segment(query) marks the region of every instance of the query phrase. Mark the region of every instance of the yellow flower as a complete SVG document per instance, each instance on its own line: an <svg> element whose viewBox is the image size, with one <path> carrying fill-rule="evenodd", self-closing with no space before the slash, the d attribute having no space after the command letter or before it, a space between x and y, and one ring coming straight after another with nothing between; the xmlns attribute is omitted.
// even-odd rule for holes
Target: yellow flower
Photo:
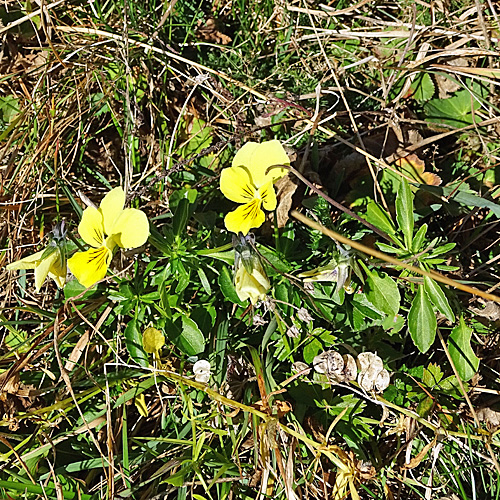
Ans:
<svg viewBox="0 0 500 500"><path fill-rule="evenodd" d="M236 293L241 301L249 299L254 306L258 301L264 299L270 287L270 283L258 255L250 244L255 242L254 235L251 233L246 236L241 235L233 236L233 245L235 249L235 277L234 281Z"/></svg>
<svg viewBox="0 0 500 500"><path fill-rule="evenodd" d="M89 207L84 210L81 222L78 227L79 233L83 240L92 247L89 251L75 253L68 261L68 266L70 270L80 283L87 288L104 278L112 258L113 252L116 246L123 248L136 248L143 245L147 241L149 234L149 224L145 213L139 210L131 208L123 209L125 201L125 193L121 187L112 190L103 198L99 208Z"/></svg>
<svg viewBox="0 0 500 500"><path fill-rule="evenodd" d="M67 273L65 264L62 259L60 249L54 246L54 250L48 255L45 249L34 254L26 257L20 260L7 265L6 269L10 271L22 269L35 269L35 288L38 293L47 276L53 279L58 287L62 288L65 283Z"/></svg>
<svg viewBox="0 0 500 500"><path fill-rule="evenodd" d="M64 220L54 226L50 234L50 244L43 250L20 260L7 265L6 269L10 271L22 269L35 269L35 288L38 293L47 276L53 279L58 287L62 288L65 283L67 273L66 256L66 232Z"/></svg>
<svg viewBox="0 0 500 500"><path fill-rule="evenodd" d="M235 279L235 286L236 292L240 300L243 301L250 299L251 303L255 305L260 300L264 299L268 290L270 289L270 283L264 270L261 265L253 269L251 273L247 271L244 265L242 265L236 270Z"/></svg>
<svg viewBox="0 0 500 500"><path fill-rule="evenodd" d="M278 165L289 165L290 161L279 141L274 140L260 143L253 142L246 143L237 153L233 159L232 166L223 170L221 174L220 187L223 194L232 201L243 204L225 216L225 225L228 230L236 233L240 232L246 235L253 228L259 227L266 220L262 207L270 212L276 208L277 202L273 184L278 179L286 175L287 170L283 168L269 168Z"/></svg>

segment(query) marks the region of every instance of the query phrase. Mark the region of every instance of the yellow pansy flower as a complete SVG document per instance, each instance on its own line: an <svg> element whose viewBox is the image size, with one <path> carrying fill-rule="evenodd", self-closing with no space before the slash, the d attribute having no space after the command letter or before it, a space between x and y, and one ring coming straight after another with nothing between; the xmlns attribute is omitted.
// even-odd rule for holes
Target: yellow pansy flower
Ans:
<svg viewBox="0 0 500 500"><path fill-rule="evenodd" d="M70 270L80 283L87 288L104 278L112 258L114 249L118 246L122 248L136 248L141 246L147 241L149 234L149 224L145 213L139 210L131 208L124 209L125 194L122 188L118 187L110 191L102 200L99 208L89 207L84 210L78 230L83 240L93 248L83 252L76 252L68 261L68 266Z"/></svg>
<svg viewBox="0 0 500 500"><path fill-rule="evenodd" d="M34 254L26 257L20 260L7 265L6 269L10 271L24 269L35 269L35 288L37 292L39 292L47 276L53 279L58 287L61 288L64 286L66 278L66 266L62 264L61 254L59 249L55 248L53 252L44 258L46 251L45 249Z"/></svg>
<svg viewBox="0 0 500 500"><path fill-rule="evenodd" d="M278 165L289 165L290 161L285 151L279 141L274 140L261 143L248 142L238 151L233 160L231 167L221 170L220 187L223 194L232 201L242 204L235 210L226 215L224 222L227 229L232 232L246 234L253 228L259 227L265 221L265 215L262 208L271 211L276 208L277 202L273 184L278 179L286 175L287 170L283 168L269 168Z"/></svg>
<svg viewBox="0 0 500 500"><path fill-rule="evenodd" d="M10 271L24 269L35 269L35 288L38 293L48 275L53 280L59 288L63 287L66 280L67 270L65 254L65 238L66 234L64 222L56 224L51 233L51 240L49 245L43 250L7 265L6 269Z"/></svg>

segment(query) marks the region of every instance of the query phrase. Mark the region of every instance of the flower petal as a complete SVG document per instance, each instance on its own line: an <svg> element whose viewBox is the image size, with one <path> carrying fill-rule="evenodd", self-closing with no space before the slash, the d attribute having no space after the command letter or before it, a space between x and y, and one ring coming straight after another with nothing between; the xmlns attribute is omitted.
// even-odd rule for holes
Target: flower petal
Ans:
<svg viewBox="0 0 500 500"><path fill-rule="evenodd" d="M68 266L70 270L79 282L84 286L88 288L105 277L108 267L112 257L112 252L106 246L102 246L96 249L91 249L85 252L76 252L68 261Z"/></svg>
<svg viewBox="0 0 500 500"><path fill-rule="evenodd" d="M65 275L59 274L55 274L50 271L49 271L48 275L56 284L59 289L63 288L65 284L66 280L66 273L63 274Z"/></svg>
<svg viewBox="0 0 500 500"><path fill-rule="evenodd" d="M271 211L276 209L277 204L277 200L275 192L272 181L262 186L259 190L259 194L263 204L263 207L267 210Z"/></svg>
<svg viewBox="0 0 500 500"><path fill-rule="evenodd" d="M122 211L125 203L125 193L121 187L118 187L111 190L102 200L100 204L99 209L103 217L104 227L104 232L108 235L112 235L112 228Z"/></svg>
<svg viewBox="0 0 500 500"><path fill-rule="evenodd" d="M252 158L255 151L260 145L260 143L254 142L247 142L239 149L233 159L232 164L233 167L241 166L245 166L249 167L252 162Z"/></svg>
<svg viewBox="0 0 500 500"><path fill-rule="evenodd" d="M289 165L290 161L281 143L277 139L259 144L259 147L255 149L249 166L252 172L256 186L259 187L268 181L269 177L274 181L285 175L288 171L282 168L274 168L270 169L269 167L276 165Z"/></svg>
<svg viewBox="0 0 500 500"><path fill-rule="evenodd" d="M121 248L136 248L142 246L147 240L149 236L149 223L146 214L140 210L131 208L129 208L122 211L115 223L111 228L109 234Z"/></svg>
<svg viewBox="0 0 500 500"><path fill-rule="evenodd" d="M224 220L226 228L230 231L236 233L240 232L244 235L248 234L251 228L260 227L265 219L265 215L260 207L262 202L260 199L256 199L251 202L240 206L233 211L227 214Z"/></svg>
<svg viewBox="0 0 500 500"><path fill-rule="evenodd" d="M238 151L233 160L233 166L244 166L248 167L251 173L254 185L259 188L270 180L274 181L287 174L287 170L282 168L268 168L275 165L289 165L290 161L281 143L277 140L271 140L259 144L254 142L247 143Z"/></svg>
<svg viewBox="0 0 500 500"><path fill-rule="evenodd" d="M254 269L250 275L244 266L240 266L235 275L235 289L238 296L241 301L249 299L253 305L259 300L263 299L270 287L270 283L265 273L263 275L258 269Z"/></svg>
<svg viewBox="0 0 500 500"><path fill-rule="evenodd" d="M50 278L54 280L56 284L59 288L63 288L66 281L67 269L67 264L61 257L60 251L59 249L56 251L57 257L51 266L48 273Z"/></svg>
<svg viewBox="0 0 500 500"><path fill-rule="evenodd" d="M60 255L59 251L54 251L46 258L40 261L38 265L35 268L35 288L37 292L39 292L52 266L56 262L60 259Z"/></svg>
<svg viewBox="0 0 500 500"><path fill-rule="evenodd" d="M11 263L6 266L6 269L10 271L22 269L35 269L43 254L45 250L41 250L41 251L14 262Z"/></svg>
<svg viewBox="0 0 500 500"><path fill-rule="evenodd" d="M237 203L246 203L255 198L256 190L251 177L249 169L245 166L233 166L222 170L220 180L220 189L226 198Z"/></svg>
<svg viewBox="0 0 500 500"><path fill-rule="evenodd" d="M104 241L104 233L103 216L101 211L93 207L88 207L83 212L82 219L79 224L78 230L83 240L88 244L96 248L100 247Z"/></svg>

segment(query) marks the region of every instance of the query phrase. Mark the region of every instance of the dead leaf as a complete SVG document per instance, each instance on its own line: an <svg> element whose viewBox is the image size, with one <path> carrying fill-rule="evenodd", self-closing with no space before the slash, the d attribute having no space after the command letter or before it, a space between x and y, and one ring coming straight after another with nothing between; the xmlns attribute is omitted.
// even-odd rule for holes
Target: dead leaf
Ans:
<svg viewBox="0 0 500 500"><path fill-rule="evenodd" d="M280 419L285 415L291 411L292 411L292 406L286 401L280 400L276 400L273 405L273 410L276 410L276 414L275 416L279 419Z"/></svg>
<svg viewBox="0 0 500 500"><path fill-rule="evenodd" d="M446 99L453 93L460 89L460 84L456 82L456 77L454 79L452 74L448 77L444 74L437 73L435 76L435 80L437 85L438 91L438 95L439 99ZM464 58L457 58L446 61L446 66L455 66L462 67L468 65L468 60Z"/></svg>
<svg viewBox="0 0 500 500"><path fill-rule="evenodd" d="M232 40L230 37L220 32L218 28L218 22L213 18L209 18L203 26L201 20L198 21L198 29L196 30L196 34L198 38L204 41L218 44L225 45L229 44Z"/></svg>
<svg viewBox="0 0 500 500"><path fill-rule="evenodd" d="M488 301L485 305L484 309L470 307L471 311L481 317L483 317L491 321L500 321L500 306L492 301Z"/></svg>
<svg viewBox="0 0 500 500"><path fill-rule="evenodd" d="M89 333L87 330L78 341L71 353L65 365L65 371L71 372L80 358L89 341Z"/></svg>
<svg viewBox="0 0 500 500"><path fill-rule="evenodd" d="M276 210L277 216L277 223L279 228L284 227L289 218L289 212L292 206L292 199L299 185L297 179L289 174L284 177L280 178L275 184L277 191L278 206Z"/></svg>
<svg viewBox="0 0 500 500"><path fill-rule="evenodd" d="M4 381L2 393L17 394L20 386L20 379L19 372L15 371L5 382ZM1 380L6 377L4 376L5 377L0 377L0 381ZM5 372L5 374L8 375L8 371Z"/></svg>
<svg viewBox="0 0 500 500"><path fill-rule="evenodd" d="M435 186L439 186L442 181L440 177L434 173L425 171L425 162L421 160L416 154L411 154L403 158L398 159L395 163L405 175L413 179L420 184L425 184Z"/></svg>
<svg viewBox="0 0 500 500"><path fill-rule="evenodd" d="M476 411L476 414L479 420L480 421L486 423L487 427L492 431L500 427L500 412L490 409L492 408L482 408Z"/></svg>
<svg viewBox="0 0 500 500"><path fill-rule="evenodd" d="M412 469L418 466L420 463L425 457L431 448L433 448L436 444L436 439L434 439L434 440L427 444L416 456L411 459L409 463L405 464L404 464L403 468L406 469Z"/></svg>

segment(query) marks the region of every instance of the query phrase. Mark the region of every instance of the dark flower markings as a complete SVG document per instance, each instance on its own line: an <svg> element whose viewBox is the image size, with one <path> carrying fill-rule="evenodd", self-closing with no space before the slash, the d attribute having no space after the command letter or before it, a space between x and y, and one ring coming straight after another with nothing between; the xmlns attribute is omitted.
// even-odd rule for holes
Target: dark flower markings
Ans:
<svg viewBox="0 0 500 500"><path fill-rule="evenodd" d="M103 268L101 267L106 266L105 261L107 260L108 254L108 249L104 247L101 248L96 250L92 250L89 252L88 261L87 263L91 265L92 261L96 261L95 263L98 269Z"/></svg>
<svg viewBox="0 0 500 500"><path fill-rule="evenodd" d="M244 207L243 214L244 218L249 218L254 219L260 208L260 206L262 202L260 199L255 199L255 200L249 203Z"/></svg>
<svg viewBox="0 0 500 500"><path fill-rule="evenodd" d="M255 194L255 189L251 189L254 187L247 184L246 183L243 189L244 194L250 199L253 199Z"/></svg>
<svg viewBox="0 0 500 500"><path fill-rule="evenodd" d="M104 239L104 233L98 228L94 227L95 238L98 243L101 244L103 243Z"/></svg>

